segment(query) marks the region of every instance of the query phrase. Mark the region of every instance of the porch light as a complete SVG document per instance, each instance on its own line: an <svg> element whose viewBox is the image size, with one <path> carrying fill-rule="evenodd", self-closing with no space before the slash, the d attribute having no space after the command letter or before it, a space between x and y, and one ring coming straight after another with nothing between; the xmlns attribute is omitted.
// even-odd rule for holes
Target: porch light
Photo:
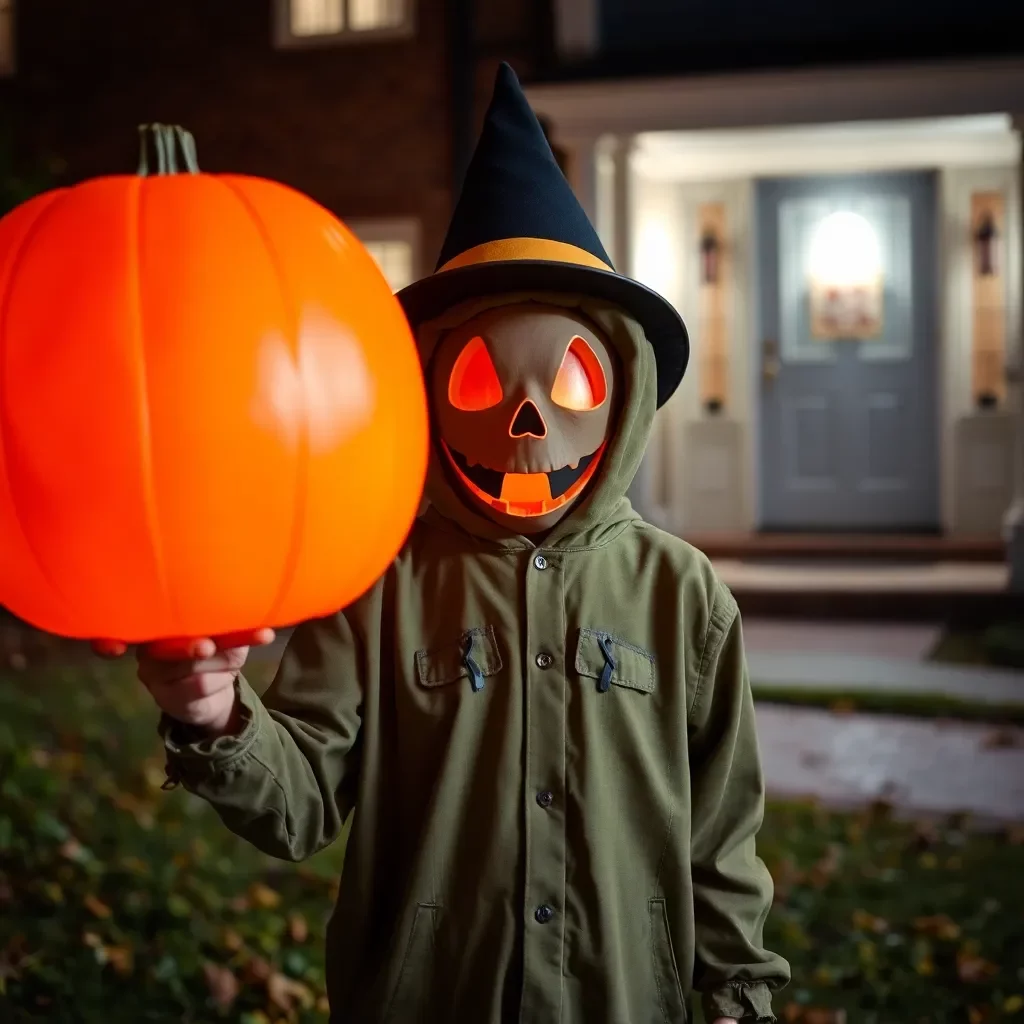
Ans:
<svg viewBox="0 0 1024 1024"><path fill-rule="evenodd" d="M978 275L985 277L994 276L996 272L996 255L999 232L991 212L987 211L983 214L974 235L975 249Z"/></svg>
<svg viewBox="0 0 1024 1024"><path fill-rule="evenodd" d="M881 272L881 254L877 235L871 224L862 216L853 212L841 211L829 215L822 220L813 238L810 255L811 276L822 286L843 289L869 286L878 280Z"/></svg>
<svg viewBox="0 0 1024 1024"><path fill-rule="evenodd" d="M719 278L721 244L716 234L712 231L707 231L702 236L700 246L702 273L702 280L704 284L718 284Z"/></svg>

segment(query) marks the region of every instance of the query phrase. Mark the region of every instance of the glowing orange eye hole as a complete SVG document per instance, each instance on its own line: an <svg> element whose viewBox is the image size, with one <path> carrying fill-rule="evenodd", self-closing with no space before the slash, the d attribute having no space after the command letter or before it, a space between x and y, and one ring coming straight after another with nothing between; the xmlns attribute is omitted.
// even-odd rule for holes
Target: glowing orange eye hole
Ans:
<svg viewBox="0 0 1024 1024"><path fill-rule="evenodd" d="M607 384L604 369L595 353L583 338L576 336L570 342L556 376L551 394L552 400L561 407L576 411L591 411L601 406L607 397Z"/></svg>
<svg viewBox="0 0 1024 1024"><path fill-rule="evenodd" d="M482 337L476 336L469 341L458 356L449 379L448 394L450 404L457 409L464 411L480 411L493 407L501 402L503 395L501 384L489 352Z"/></svg>

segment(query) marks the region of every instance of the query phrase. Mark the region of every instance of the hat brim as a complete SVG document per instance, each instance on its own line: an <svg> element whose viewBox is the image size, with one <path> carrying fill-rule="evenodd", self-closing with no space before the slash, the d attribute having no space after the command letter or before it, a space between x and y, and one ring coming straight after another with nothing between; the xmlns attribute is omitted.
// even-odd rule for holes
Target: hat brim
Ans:
<svg viewBox="0 0 1024 1024"><path fill-rule="evenodd" d="M671 397L684 375L689 359L688 330L676 309L655 291L640 283L611 271L553 261L524 259L486 262L437 273L415 282L398 292L397 296L413 328L440 315L455 305L476 297L523 291L553 291L583 294L608 301L622 308L638 321L654 351L657 373L657 404L659 408Z"/></svg>

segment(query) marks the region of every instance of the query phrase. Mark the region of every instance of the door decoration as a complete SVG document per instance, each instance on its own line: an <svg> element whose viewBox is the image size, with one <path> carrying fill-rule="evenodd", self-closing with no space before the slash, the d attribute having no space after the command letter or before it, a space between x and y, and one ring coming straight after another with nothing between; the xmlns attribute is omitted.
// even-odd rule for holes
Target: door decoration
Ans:
<svg viewBox="0 0 1024 1024"><path fill-rule="evenodd" d="M868 220L859 214L841 211L829 215L822 220L812 240L809 263L810 276L809 289L811 336L820 340L863 340L877 338L883 333L884 289L880 247L876 232Z"/></svg>
<svg viewBox="0 0 1024 1024"><path fill-rule="evenodd" d="M1005 233L1005 196L1000 192L977 192L971 196L972 288L972 390L976 405L981 408L995 408L1005 399L1005 383L1006 333L1007 329L1005 263L1002 250Z"/></svg>
<svg viewBox="0 0 1024 1024"><path fill-rule="evenodd" d="M699 321L701 361L700 374L701 404L709 413L717 413L726 407L728 396L728 328L726 310L726 291L729 266L726 238L726 219L724 202L703 203L698 210L698 251L700 271L700 290Z"/></svg>

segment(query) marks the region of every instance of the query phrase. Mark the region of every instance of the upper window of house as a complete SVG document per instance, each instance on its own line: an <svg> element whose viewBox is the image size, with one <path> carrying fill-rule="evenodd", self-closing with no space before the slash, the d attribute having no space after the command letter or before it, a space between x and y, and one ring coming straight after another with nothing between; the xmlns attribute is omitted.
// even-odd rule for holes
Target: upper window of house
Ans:
<svg viewBox="0 0 1024 1024"><path fill-rule="evenodd" d="M358 219L345 218L345 222L349 228L363 244L374 259L393 291L398 291L414 281L419 273L420 251L420 223L414 218Z"/></svg>
<svg viewBox="0 0 1024 1024"><path fill-rule="evenodd" d="M285 45L324 42L355 42L377 38L409 35L412 31L413 0L279 0L278 42Z"/></svg>
<svg viewBox="0 0 1024 1024"><path fill-rule="evenodd" d="M0 0L0 76L13 74L15 69L14 16L14 0Z"/></svg>

